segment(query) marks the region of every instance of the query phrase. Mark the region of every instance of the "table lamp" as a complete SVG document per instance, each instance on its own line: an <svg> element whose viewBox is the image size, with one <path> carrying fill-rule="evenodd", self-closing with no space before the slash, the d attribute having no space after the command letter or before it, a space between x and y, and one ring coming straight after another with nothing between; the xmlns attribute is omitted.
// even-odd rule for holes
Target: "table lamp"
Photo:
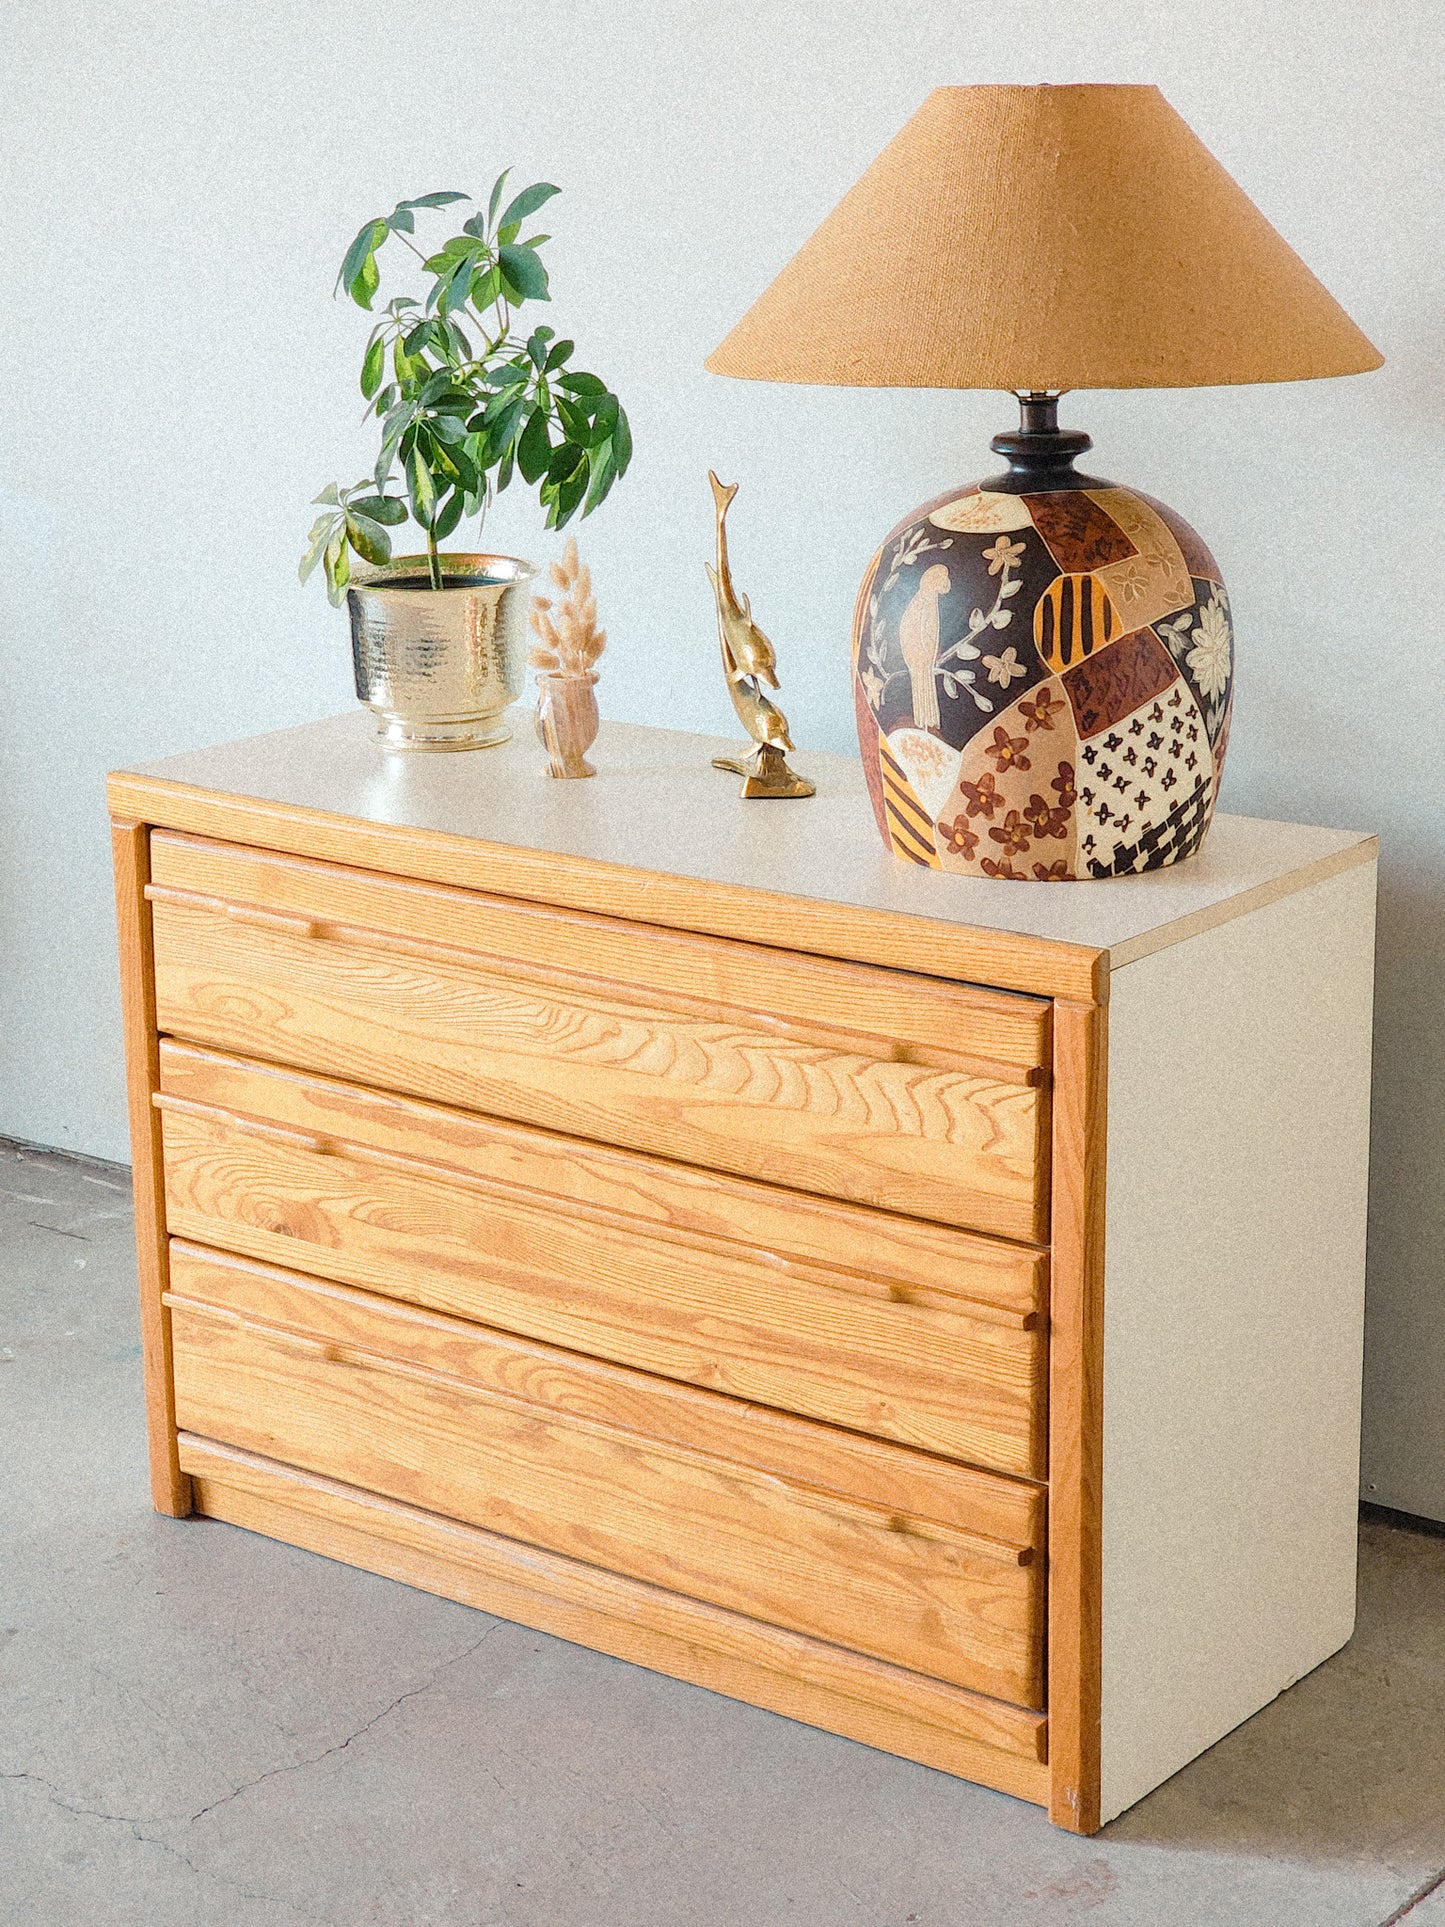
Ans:
<svg viewBox="0 0 1445 1927"><path fill-rule="evenodd" d="M854 696L862 755L878 825L891 851L918 864L1010 880L1097 880L1162 867L1195 854L1207 834L1230 730L1234 640L1226 587L1207 546L1178 514L1138 492L1075 470L1090 436L1058 427L1058 397L1071 388L1179 387L1295 380L1372 370L1383 358L1152 85L978 86L937 89L708 358L710 371L756 380L866 386L1005 388L1019 396L1021 425L992 439L1007 472L938 497L899 523L872 559L857 597L853 639Z"/></svg>

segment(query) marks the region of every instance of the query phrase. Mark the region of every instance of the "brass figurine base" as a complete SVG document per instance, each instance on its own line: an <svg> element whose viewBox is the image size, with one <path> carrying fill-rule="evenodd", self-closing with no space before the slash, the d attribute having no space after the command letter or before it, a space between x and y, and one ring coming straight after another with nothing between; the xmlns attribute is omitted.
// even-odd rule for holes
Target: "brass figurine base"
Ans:
<svg viewBox="0 0 1445 1927"><path fill-rule="evenodd" d="M750 756L734 758L722 756L712 759L713 767L741 775L745 778L739 793L742 798L805 798L816 794L816 784L792 771L781 748L772 743L761 743Z"/></svg>

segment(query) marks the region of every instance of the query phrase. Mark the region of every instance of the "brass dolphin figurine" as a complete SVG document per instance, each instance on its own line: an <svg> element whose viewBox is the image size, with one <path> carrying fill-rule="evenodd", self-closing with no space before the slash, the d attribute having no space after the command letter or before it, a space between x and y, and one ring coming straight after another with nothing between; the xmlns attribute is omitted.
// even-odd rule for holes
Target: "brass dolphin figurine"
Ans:
<svg viewBox="0 0 1445 1927"><path fill-rule="evenodd" d="M731 576L726 539L726 514L739 485L725 485L709 470L715 506L717 543L716 566L705 565L716 603L720 647L730 696L738 717L757 747L746 758L714 757L713 765L744 776L741 794L743 798L772 797L795 798L815 795L815 785L789 769L783 752L793 748L785 716L763 691L762 684L778 688L774 647L752 618L749 597L737 595Z"/></svg>

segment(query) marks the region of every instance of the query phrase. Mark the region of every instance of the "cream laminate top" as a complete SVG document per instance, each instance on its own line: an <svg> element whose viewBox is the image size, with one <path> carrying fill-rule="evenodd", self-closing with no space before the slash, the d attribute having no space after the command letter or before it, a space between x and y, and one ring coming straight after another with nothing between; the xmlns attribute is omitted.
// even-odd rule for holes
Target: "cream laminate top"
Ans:
<svg viewBox="0 0 1445 1927"><path fill-rule="evenodd" d="M853 757L800 750L791 760L819 786L813 800L743 802L736 778L709 766L713 754L740 749L736 741L606 722L591 754L599 774L586 782L550 779L524 710L513 711L515 736L499 749L443 754L387 752L374 742L369 713L357 708L339 717L165 759L113 780L112 800L122 812L155 786L175 784L363 822L578 858L608 865L1083 947L1097 951L1115 968L1376 855L1376 838L1358 833L1219 814L1200 855L1182 864L1136 877L1049 885L996 881L923 869L889 855L878 837L860 763Z"/></svg>

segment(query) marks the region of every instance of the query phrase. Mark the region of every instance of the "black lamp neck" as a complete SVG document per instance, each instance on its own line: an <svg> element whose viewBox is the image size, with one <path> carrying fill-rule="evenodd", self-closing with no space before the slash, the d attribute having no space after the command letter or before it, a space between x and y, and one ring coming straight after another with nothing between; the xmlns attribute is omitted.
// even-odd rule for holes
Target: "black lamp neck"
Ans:
<svg viewBox="0 0 1445 1927"><path fill-rule="evenodd" d="M1085 433L1058 428L1058 395L1045 393L1020 393L1020 428L1002 432L991 439L990 447L1008 461L1008 472L981 485L988 491L998 493L1037 493L1109 485L1074 469L1074 460L1092 447L1091 438Z"/></svg>

